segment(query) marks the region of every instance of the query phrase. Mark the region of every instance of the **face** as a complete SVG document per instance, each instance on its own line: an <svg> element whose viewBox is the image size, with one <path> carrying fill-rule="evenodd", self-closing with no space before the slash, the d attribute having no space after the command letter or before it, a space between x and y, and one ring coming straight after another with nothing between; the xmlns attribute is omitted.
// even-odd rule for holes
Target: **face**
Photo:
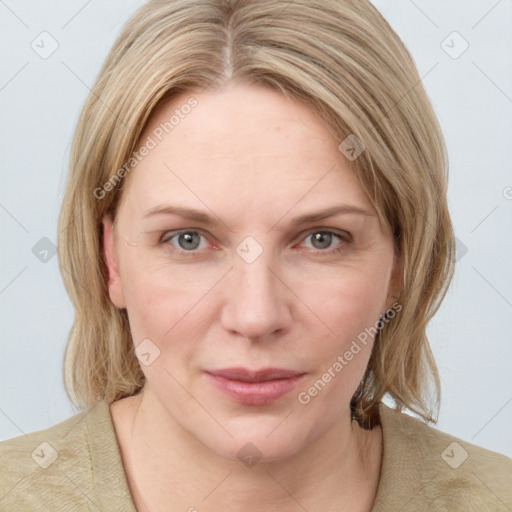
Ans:
<svg viewBox="0 0 512 512"><path fill-rule="evenodd" d="M340 151L329 127L307 107L261 86L233 85L221 92L186 93L161 106L153 114L140 141L148 146L155 144L127 178L112 230L109 217L104 219L105 252L109 271L109 294L115 306L127 309L133 341L146 379L145 391L152 394L175 426L224 458L235 459L239 450L251 441L265 460L275 460L298 453L340 423L350 422L349 402L365 372L373 343L372 333L362 343L361 333L373 332L380 315L392 304L398 278L392 235L380 223L368 197L357 182L351 164ZM289 379L279 373L260 377L271 382L247 383L255 374L212 376L220 370L234 368L256 371L270 368L293 371L297 376ZM178 108L179 120L167 134L160 123L168 122ZM183 108L191 95L198 102L194 108ZM196 217L185 210L196 210Z"/></svg>

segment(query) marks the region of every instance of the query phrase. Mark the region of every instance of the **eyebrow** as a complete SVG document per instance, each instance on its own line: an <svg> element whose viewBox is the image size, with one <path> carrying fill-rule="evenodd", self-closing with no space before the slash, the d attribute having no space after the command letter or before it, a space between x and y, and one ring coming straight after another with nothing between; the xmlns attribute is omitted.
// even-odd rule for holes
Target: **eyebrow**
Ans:
<svg viewBox="0 0 512 512"><path fill-rule="evenodd" d="M196 209L167 204L163 204L152 208L146 211L143 217L144 219L158 215L169 215L178 216L190 220L202 223L206 225L214 225L218 223L213 217L202 211ZM360 207L353 205L342 204L330 207L321 211L304 214L293 218L290 224L297 225L310 223L325 219L336 215L347 214L356 214L368 216L375 216L374 214Z"/></svg>

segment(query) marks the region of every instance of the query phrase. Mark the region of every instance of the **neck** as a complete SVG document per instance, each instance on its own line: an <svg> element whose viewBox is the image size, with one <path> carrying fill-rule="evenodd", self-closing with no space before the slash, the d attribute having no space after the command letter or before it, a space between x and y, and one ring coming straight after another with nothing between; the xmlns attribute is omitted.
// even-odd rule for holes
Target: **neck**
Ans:
<svg viewBox="0 0 512 512"><path fill-rule="evenodd" d="M238 460L227 459L213 452L185 430L172 418L151 393L143 393L111 404L112 417L134 503L139 512L183 510L192 512L205 510L240 511L264 510L273 511L304 510L370 511L376 494L379 479L381 455L381 429L377 426L371 431L362 430L355 421L350 421L349 411L318 439L299 452L283 460L257 463L247 467Z"/></svg>

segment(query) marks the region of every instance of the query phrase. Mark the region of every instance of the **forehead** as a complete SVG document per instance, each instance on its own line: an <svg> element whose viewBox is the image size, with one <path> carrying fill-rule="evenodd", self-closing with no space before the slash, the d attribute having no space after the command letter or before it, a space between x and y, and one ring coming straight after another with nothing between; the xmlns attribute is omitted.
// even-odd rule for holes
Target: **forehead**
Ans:
<svg viewBox="0 0 512 512"><path fill-rule="evenodd" d="M154 146L130 174L130 184L125 192L132 204L149 208L160 202L187 199L193 206L216 205L220 209L235 205L239 210L281 213L296 203L318 205L327 202L351 202L371 209L371 204L357 181L351 164L338 149L339 142L328 125L314 112L305 105L263 86L235 85L221 91L203 93L191 91L184 93L161 105L154 111L140 139L142 145L151 138Z"/></svg>

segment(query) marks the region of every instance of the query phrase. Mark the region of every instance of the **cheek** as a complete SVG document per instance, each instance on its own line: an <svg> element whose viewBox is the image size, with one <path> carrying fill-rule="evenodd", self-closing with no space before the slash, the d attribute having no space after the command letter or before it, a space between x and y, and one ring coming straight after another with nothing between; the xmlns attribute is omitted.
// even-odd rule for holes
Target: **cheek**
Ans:
<svg viewBox="0 0 512 512"><path fill-rule="evenodd" d="M329 335L324 338L328 344L337 339L338 344L347 343L366 328L374 325L383 311L383 307L387 294L386 272L371 266L358 266L354 265L322 272L310 277L306 274L295 280L297 294L312 312L311 318L316 320L319 329L323 329Z"/></svg>
<svg viewBox="0 0 512 512"><path fill-rule="evenodd" d="M180 386L169 375L173 376L178 382L187 383L187 369L197 347L196 341L202 337L193 309L195 295L190 286L186 286L179 280L169 280L158 278L160 274L147 271L131 273L132 278L126 284L125 299L133 344L143 372L147 381L156 390L172 390L173 395L180 396Z"/></svg>
<svg viewBox="0 0 512 512"><path fill-rule="evenodd" d="M382 304L385 297L384 285L376 272L364 272L355 268L351 268L337 274L336 278L317 281L320 286L313 292L309 290L307 303L322 321L312 317L308 331L316 341L314 345L310 344L307 348L313 372L311 376L298 391L297 400L311 414L321 416L326 422L334 421L342 408L347 407L365 372L370 357Z"/></svg>
<svg viewBox="0 0 512 512"><path fill-rule="evenodd" d="M123 288L132 336L136 346L143 339L149 338L162 348L172 340L184 340L180 345L191 345L190 339L197 335L201 325L204 325L204 318L198 318L199 314L204 315L205 311L213 310L213 295L208 293L219 279L215 271L203 271L197 268L193 270L185 264L170 264L164 260L148 256L142 251L136 252L136 250L125 258L122 274Z"/></svg>

